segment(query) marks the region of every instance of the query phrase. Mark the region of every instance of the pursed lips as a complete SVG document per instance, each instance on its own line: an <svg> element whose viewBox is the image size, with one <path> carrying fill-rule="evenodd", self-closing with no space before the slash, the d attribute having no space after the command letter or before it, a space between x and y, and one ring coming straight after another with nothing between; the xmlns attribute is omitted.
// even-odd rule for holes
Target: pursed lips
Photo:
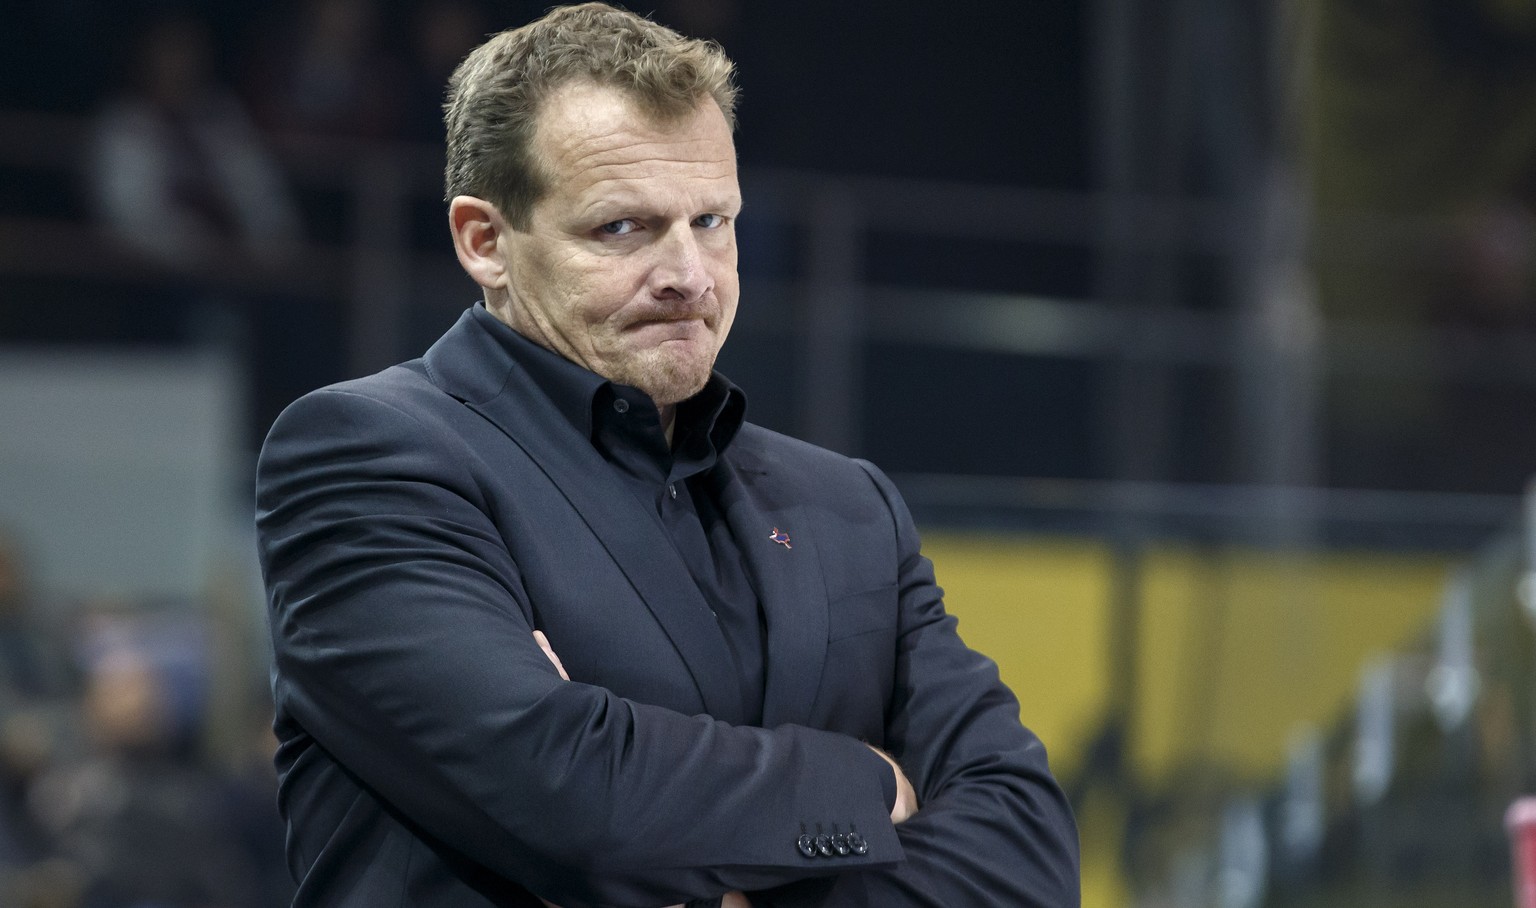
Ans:
<svg viewBox="0 0 1536 908"><path fill-rule="evenodd" d="M660 342L671 340L686 340L694 336L696 329L708 329L709 323L707 318L698 314L639 320L625 327L624 334L637 335L645 339Z"/></svg>
<svg viewBox="0 0 1536 908"><path fill-rule="evenodd" d="M704 301L700 303L684 308L659 308L658 310L641 314L629 321L623 330L627 333L631 332L672 326L679 330L688 330L693 323L700 323L707 328L712 328L717 312Z"/></svg>

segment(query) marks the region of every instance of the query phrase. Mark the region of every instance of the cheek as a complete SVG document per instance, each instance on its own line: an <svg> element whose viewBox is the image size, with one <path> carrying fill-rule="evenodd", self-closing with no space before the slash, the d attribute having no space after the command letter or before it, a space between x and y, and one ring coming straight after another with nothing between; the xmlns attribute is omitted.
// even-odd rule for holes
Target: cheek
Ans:
<svg viewBox="0 0 1536 908"><path fill-rule="evenodd" d="M720 267L727 267L734 270L736 266L738 249L733 227L728 231L713 235L702 246Z"/></svg>
<svg viewBox="0 0 1536 908"><path fill-rule="evenodd" d="M639 298L645 287L646 271L639 263L623 257L600 257L575 267L568 263L564 266L568 276L567 285L583 320L590 325L596 326L609 322L622 313L631 302Z"/></svg>
<svg viewBox="0 0 1536 908"><path fill-rule="evenodd" d="M736 247L732 246L727 253L721 255L714 270L717 296L721 299L722 307L728 310L728 316L733 316L739 294L739 277L737 269Z"/></svg>
<svg viewBox="0 0 1536 908"><path fill-rule="evenodd" d="M723 243L721 248L713 253L715 280L719 286L730 288L733 294L738 284L738 251L733 236L727 238L728 242Z"/></svg>
<svg viewBox="0 0 1536 908"><path fill-rule="evenodd" d="M733 285L729 293L719 293L722 311L717 332L718 343L723 344L733 324L737 309L738 296Z"/></svg>
<svg viewBox="0 0 1536 908"><path fill-rule="evenodd" d="M554 317L568 324L590 327L602 324L615 308L612 294L607 291L608 280L605 271L592 263L579 261L570 256L553 256L539 263L542 274L547 275L545 286L546 307Z"/></svg>

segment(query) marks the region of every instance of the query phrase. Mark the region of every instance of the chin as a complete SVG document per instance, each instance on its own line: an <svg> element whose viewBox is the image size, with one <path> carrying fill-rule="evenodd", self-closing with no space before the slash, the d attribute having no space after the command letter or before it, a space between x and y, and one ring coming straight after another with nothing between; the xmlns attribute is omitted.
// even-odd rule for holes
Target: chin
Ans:
<svg viewBox="0 0 1536 908"><path fill-rule="evenodd" d="M663 383L653 383L648 387L644 385L637 385L651 397L658 407L674 405L689 399L703 389L710 374L706 372L696 380L682 381L670 381Z"/></svg>
<svg viewBox="0 0 1536 908"><path fill-rule="evenodd" d="M674 405L688 399L701 391L710 378L713 362L712 356L709 360L682 362L671 360L645 364L628 378L617 379L622 383L633 385L646 393L660 407Z"/></svg>

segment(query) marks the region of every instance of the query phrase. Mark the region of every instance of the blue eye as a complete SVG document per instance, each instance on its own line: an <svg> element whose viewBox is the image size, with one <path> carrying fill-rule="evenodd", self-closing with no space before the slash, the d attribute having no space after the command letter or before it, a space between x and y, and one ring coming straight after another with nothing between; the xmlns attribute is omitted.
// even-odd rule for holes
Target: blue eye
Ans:
<svg viewBox="0 0 1536 908"><path fill-rule="evenodd" d="M695 225L707 229L712 229L717 228L723 225L725 220L721 215L715 214L704 214L695 220Z"/></svg>
<svg viewBox="0 0 1536 908"><path fill-rule="evenodd" d="M623 236L633 231L636 226L633 220L629 219L623 219L604 224L598 229L601 233L611 236Z"/></svg>

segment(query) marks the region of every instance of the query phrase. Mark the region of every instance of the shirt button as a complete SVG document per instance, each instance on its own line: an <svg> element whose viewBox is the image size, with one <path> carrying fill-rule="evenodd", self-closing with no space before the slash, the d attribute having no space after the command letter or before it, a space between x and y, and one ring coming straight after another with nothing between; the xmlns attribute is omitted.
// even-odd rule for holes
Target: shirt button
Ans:
<svg viewBox="0 0 1536 908"><path fill-rule="evenodd" d="M677 497L677 491L674 483L669 483L667 487L669 496L670 498L675 500Z"/></svg>
<svg viewBox="0 0 1536 908"><path fill-rule="evenodd" d="M616 412L622 414L627 413L630 407L630 405L628 401L622 398L618 398L613 402L613 407Z"/></svg>

